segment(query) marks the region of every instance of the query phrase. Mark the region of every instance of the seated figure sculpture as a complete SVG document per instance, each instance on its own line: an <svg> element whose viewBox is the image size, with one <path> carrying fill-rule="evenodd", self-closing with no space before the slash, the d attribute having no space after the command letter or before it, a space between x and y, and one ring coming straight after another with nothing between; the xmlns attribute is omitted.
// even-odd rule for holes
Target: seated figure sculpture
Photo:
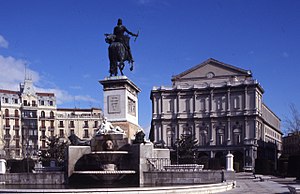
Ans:
<svg viewBox="0 0 300 194"><path fill-rule="evenodd" d="M118 126L114 127L111 122L107 121L107 119L108 118L104 117L103 121L100 126L97 132L96 131L96 135L104 134L113 133L125 134L124 130L123 130Z"/></svg>

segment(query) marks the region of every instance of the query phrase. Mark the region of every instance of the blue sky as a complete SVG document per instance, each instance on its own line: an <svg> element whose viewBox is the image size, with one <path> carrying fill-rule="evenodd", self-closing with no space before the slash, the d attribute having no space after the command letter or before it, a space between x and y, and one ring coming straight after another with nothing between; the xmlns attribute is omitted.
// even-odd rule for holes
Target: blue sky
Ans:
<svg viewBox="0 0 300 194"><path fill-rule="evenodd" d="M33 79L38 90L56 92L60 107L103 107L102 86L97 82L108 75L108 61L107 45L104 40L104 33L111 33L116 23L118 18L122 18L125 26L134 33L140 30L140 35L135 42L131 41L132 50L135 61L135 68L133 72L129 72L129 66L125 66L125 75L135 82L142 90L139 96L139 122L142 127L149 128L151 120L151 106L150 93L153 86L171 85L171 76L178 74L210 58L248 70L252 71L254 78L258 80L265 90L263 101L283 120L289 113L289 104L294 103L300 110L300 89L299 84L300 64L300 1L294 0L264 0L258 1L226 0L120 0L104 1L88 0L0 0L0 89L17 89L19 82L24 81L24 66L27 65L27 72Z"/></svg>

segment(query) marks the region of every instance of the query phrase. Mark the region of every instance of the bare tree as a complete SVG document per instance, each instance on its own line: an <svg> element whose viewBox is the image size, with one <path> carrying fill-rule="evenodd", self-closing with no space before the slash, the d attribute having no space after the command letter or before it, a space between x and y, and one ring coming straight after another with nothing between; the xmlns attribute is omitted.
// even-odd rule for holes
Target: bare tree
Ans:
<svg viewBox="0 0 300 194"><path fill-rule="evenodd" d="M284 121L285 128L286 128L285 132L288 133L293 133L300 132L300 114L295 105L295 104L291 103L293 104L290 104L290 111L291 115L290 117L286 117Z"/></svg>

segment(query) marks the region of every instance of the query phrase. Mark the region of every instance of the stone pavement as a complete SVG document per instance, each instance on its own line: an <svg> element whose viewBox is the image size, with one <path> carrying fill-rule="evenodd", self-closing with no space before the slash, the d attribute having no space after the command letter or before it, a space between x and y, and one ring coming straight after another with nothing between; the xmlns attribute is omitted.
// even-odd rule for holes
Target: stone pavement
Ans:
<svg viewBox="0 0 300 194"><path fill-rule="evenodd" d="M255 193L260 194L285 194L290 193L288 187L288 185L294 185L298 183L294 182L295 178L279 178L272 176L267 176L272 179L263 181L255 180L254 179L254 175L251 173L237 173L236 176L236 188L226 192L222 192L222 193L227 194L241 194L239 193L247 194L251 194Z"/></svg>

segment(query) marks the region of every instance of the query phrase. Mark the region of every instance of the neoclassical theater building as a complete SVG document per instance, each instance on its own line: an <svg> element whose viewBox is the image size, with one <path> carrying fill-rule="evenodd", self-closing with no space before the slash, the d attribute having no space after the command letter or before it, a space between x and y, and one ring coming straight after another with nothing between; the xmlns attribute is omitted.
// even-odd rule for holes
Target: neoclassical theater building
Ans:
<svg viewBox="0 0 300 194"><path fill-rule="evenodd" d="M156 142L164 142L165 146L172 149L176 146L175 142L180 138L181 134L191 134L198 140L197 151L197 157L216 158L224 158L230 151L234 156L234 161L239 163L239 169L254 169L255 165L255 159L260 158L264 158L272 161L276 160L282 148L282 133L280 127L280 119L263 102L263 95L264 91L260 84L252 76L251 71L245 70L213 59L209 59L200 64L172 77L172 86L168 87L162 86L153 88L151 92L152 108L152 122L150 134L151 141Z"/></svg>

